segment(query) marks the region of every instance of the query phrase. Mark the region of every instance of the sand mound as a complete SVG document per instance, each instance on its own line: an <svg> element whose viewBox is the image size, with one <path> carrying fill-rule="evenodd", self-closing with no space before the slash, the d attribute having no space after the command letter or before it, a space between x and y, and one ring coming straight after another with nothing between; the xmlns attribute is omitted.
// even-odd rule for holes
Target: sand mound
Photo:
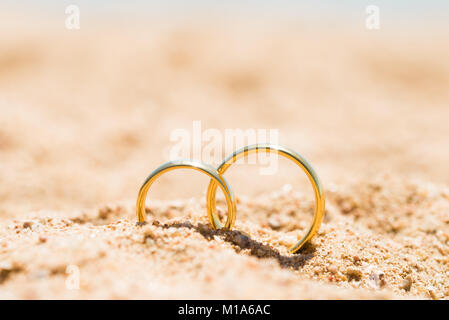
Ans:
<svg viewBox="0 0 449 320"><path fill-rule="evenodd" d="M236 229L229 231L218 231L210 229L205 216L205 207L196 199L177 201L153 201L148 209L149 223L143 227L136 226L133 205L121 204L75 214L63 220L58 212L42 213L33 218L8 223L0 232L0 249L2 298L186 298L284 298L288 299L401 298L447 298L449 294L447 267L448 263L449 219L445 212L449 211L449 193L447 188L395 181L387 178L352 186L346 190L336 189L329 193L326 219L316 238L298 254L288 255L285 250L307 226L304 222L312 215L313 203L300 193L295 193L288 188L258 197L239 200ZM74 268L79 271L79 289L71 289L70 283ZM257 218L248 222L250 216Z"/></svg>

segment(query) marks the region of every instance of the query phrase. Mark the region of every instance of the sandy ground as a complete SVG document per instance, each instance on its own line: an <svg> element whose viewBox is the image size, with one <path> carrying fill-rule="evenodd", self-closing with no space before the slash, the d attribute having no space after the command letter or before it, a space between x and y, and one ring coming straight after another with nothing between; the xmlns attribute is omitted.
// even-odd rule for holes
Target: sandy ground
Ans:
<svg viewBox="0 0 449 320"><path fill-rule="evenodd" d="M78 32L69 32L56 22L27 24L5 17L0 30L0 298L264 298L313 299L404 298L444 299L449 297L449 46L442 30L415 33L383 30L376 33L342 27L329 29L291 24L194 22L174 24L129 21L118 25L86 23ZM233 231L212 231L207 223L204 194L209 179L195 172L173 172L163 177L152 187L147 205L150 223L142 228L136 226L134 202L143 179L166 158L171 132L178 128L191 130L194 120L201 120L203 129L278 129L280 143L292 147L308 159L322 179L327 199L326 219L314 241L297 255L288 255L285 250L309 226L314 204L310 187L303 173L286 160L280 159L277 175L260 176L255 165L236 165L226 174L238 198L237 222Z"/></svg>

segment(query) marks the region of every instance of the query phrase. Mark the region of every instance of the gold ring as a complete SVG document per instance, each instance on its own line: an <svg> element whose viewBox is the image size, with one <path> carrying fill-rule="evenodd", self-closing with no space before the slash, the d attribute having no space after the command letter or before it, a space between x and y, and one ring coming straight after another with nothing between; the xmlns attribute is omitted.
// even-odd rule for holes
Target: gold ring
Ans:
<svg viewBox="0 0 449 320"><path fill-rule="evenodd" d="M215 184L215 191L216 189L217 183L221 188L225 196L227 204L228 212L227 220L224 227L230 229L233 225L235 221L235 215L236 209L235 198L231 188L225 178L220 175L216 169L199 161L189 160L178 160L165 163L157 168L148 176L140 189L137 200L136 211L139 225L144 224L146 220L145 203L147 193L150 187L155 180L164 173L175 169L188 168L203 172L207 174ZM213 224L212 220L209 221Z"/></svg>
<svg viewBox="0 0 449 320"><path fill-rule="evenodd" d="M269 144L255 144L253 145L247 146L236 151L222 162L217 169L220 176L222 176L231 165L240 158L252 153L256 153L261 150L275 152L292 160L304 170L313 186L316 203L314 216L312 224L308 232L295 244L288 249L288 252L295 253L316 234L320 226L324 216L325 200L322 187L319 178L309 163L300 155L294 151L285 147ZM211 179L207 193L207 210L209 219L215 228L221 228L221 223L216 214L216 202L215 198L217 186L216 182Z"/></svg>

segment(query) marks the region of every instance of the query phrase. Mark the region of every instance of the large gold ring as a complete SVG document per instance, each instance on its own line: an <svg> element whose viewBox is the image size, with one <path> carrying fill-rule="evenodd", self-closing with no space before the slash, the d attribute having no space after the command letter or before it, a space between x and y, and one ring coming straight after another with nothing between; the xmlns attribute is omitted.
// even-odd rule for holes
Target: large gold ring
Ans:
<svg viewBox="0 0 449 320"><path fill-rule="evenodd" d="M139 225L146 223L146 217L145 204L147 193L150 187L155 180L164 173L175 169L188 168L203 172L207 174L215 184L215 191L218 184L221 188L225 196L228 210L227 220L224 227L230 229L234 225L236 208L235 199L233 192L225 178L220 175L216 169L199 161L189 160L178 160L165 163L157 168L148 176L140 189L137 200L136 211ZM209 221L213 224L212 220Z"/></svg>
<svg viewBox="0 0 449 320"><path fill-rule="evenodd" d="M292 160L304 170L313 186L316 201L315 210L313 221L311 226L307 233L295 244L287 250L292 253L296 252L316 234L320 226L324 216L325 200L322 187L319 178L309 163L300 155L294 151L288 148L276 145L268 144L255 144L253 145L247 146L236 151L222 162L217 169L220 176L224 174L230 166L240 158L252 153L256 153L260 151L271 152L275 152ZM222 225L216 213L216 199L215 199L217 184L214 180L211 180L207 192L207 210L209 218L214 228L221 228Z"/></svg>

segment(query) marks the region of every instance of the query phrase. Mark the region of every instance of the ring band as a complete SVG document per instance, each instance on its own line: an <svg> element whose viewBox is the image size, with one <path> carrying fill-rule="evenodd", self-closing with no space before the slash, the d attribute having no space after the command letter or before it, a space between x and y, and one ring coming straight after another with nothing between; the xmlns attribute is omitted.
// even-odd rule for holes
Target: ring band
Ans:
<svg viewBox="0 0 449 320"><path fill-rule="evenodd" d="M230 229L233 225L235 221L236 207L235 198L233 192L225 178L220 175L216 169L199 161L189 160L177 160L175 161L171 161L164 164L155 169L147 178L140 189L137 200L136 211L139 224L144 224L146 220L145 203L147 193L150 187L155 180L164 173L175 169L186 168L193 169L205 173L214 181L215 189L216 191L217 184L220 186L225 196L228 210L227 220L224 227ZM211 224L215 226L212 216L209 216Z"/></svg>
<svg viewBox="0 0 449 320"><path fill-rule="evenodd" d="M271 144L256 144L247 146L236 151L222 162L217 169L220 176L224 179L223 175L232 164L240 158L252 153L256 153L262 150L266 151L275 152L292 160L304 170L313 186L316 203L314 216L312 224L305 236L301 238L298 242L289 248L288 251L292 253L296 252L317 233L324 216L325 200L323 190L319 178L309 163L300 155L294 151L288 148ZM216 214L216 202L215 198L217 186L215 181L211 179L207 193L207 210L209 219L215 228L221 228L221 223Z"/></svg>

